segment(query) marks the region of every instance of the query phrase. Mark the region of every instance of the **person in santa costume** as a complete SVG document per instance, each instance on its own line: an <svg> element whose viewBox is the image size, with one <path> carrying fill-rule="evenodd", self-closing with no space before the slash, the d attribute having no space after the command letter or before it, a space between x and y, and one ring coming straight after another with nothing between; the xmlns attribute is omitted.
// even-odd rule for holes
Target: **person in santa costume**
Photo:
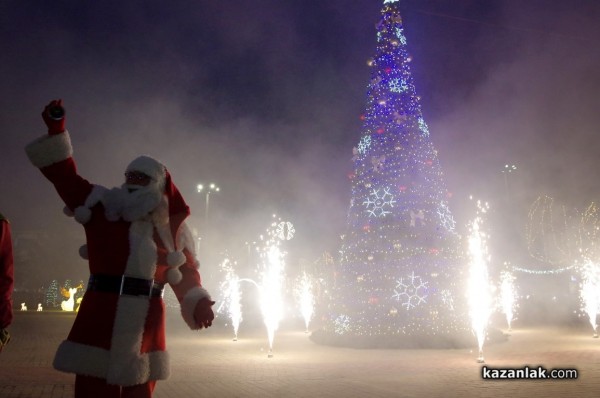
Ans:
<svg viewBox="0 0 600 398"><path fill-rule="evenodd" d="M165 342L165 307L162 297L164 285L169 283L180 303L182 317L192 330L211 326L214 317L210 295L202 286L192 236L184 221L190 213L189 209L164 165L149 156L141 156L133 160L126 168L124 185L111 189L90 183L78 174L69 135L65 128L64 110L61 100L54 100L45 107L42 116L48 128L48 133L29 144L25 149L29 159L54 185L59 195L66 205L65 212L84 226L87 243L79 250L82 257L88 259L90 276L87 288L68 338L59 345L53 364L56 369L75 374L75 397L95 398L130 397L151 397L156 381L169 377L169 360Z"/></svg>
<svg viewBox="0 0 600 398"><path fill-rule="evenodd" d="M3 348L10 340L10 335L7 329L12 322L13 318L12 301L12 295L14 284L13 274L14 270L12 242L10 225L7 219L0 213L0 352Z"/></svg>

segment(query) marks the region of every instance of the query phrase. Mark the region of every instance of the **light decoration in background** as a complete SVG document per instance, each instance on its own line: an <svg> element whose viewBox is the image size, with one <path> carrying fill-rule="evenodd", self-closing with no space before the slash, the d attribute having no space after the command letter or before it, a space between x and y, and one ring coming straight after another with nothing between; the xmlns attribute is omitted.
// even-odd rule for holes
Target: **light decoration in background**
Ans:
<svg viewBox="0 0 600 398"><path fill-rule="evenodd" d="M288 221L282 221L277 224L276 230L275 232L278 238L282 240L290 240L294 237L295 231L295 229L292 223Z"/></svg>
<svg viewBox="0 0 600 398"><path fill-rule="evenodd" d="M579 227L580 239L580 255L581 253L580 266L581 281L580 288L580 297L582 305L582 309L586 314L593 329L593 337L598 338L598 332L597 317L600 310L600 265L598 262L600 259L600 221L599 212L596 204L592 202L582 214Z"/></svg>
<svg viewBox="0 0 600 398"><path fill-rule="evenodd" d="M529 254L535 259L553 267L548 269L528 269L520 267L519 271L534 274L556 274L573 268L580 255L581 242L579 229L580 224L574 215L574 211L570 211L563 205L557 205L551 197L543 195L537 198L530 207L525 235Z"/></svg>
<svg viewBox="0 0 600 398"><path fill-rule="evenodd" d="M515 277L510 271L505 270L500 273L500 299L502 311L505 315L507 323L508 329L510 332L512 329L512 322L514 315L516 300Z"/></svg>
<svg viewBox="0 0 600 398"><path fill-rule="evenodd" d="M313 282L310 276L304 271L299 279L296 292L297 299L299 303L301 313L303 317L305 324L305 332L308 333L309 328L309 324L313 316L314 312L314 307L315 303Z"/></svg>
<svg viewBox="0 0 600 398"><path fill-rule="evenodd" d="M62 301L61 304L61 309L64 311L70 311L70 312L74 311L75 299L75 295L78 289L83 287L81 285L73 288L64 289L66 288L61 288L61 293L67 300Z"/></svg>
<svg viewBox="0 0 600 398"><path fill-rule="evenodd" d="M382 342L381 336L394 336L389 341L410 336L409 340L416 341L415 335L431 341L428 337L435 335L454 335L465 332L467 314L459 312L466 307L456 299L460 282L460 237L453 231L454 224L446 199L447 192L438 155L430 139L429 131L422 112L410 67L411 58L409 54L398 1L385 1L381 11L381 18L376 27L376 55L366 63L372 68L368 84L366 106L361 118L363 123L357 146L353 150L353 169L350 173L351 195L335 287L333 289L322 331L338 344L347 341L350 346L355 335L363 340ZM413 287L410 279L404 279L414 271L415 283L424 283ZM408 289L418 287L418 296L410 295ZM398 285L400 277L406 286Z"/></svg>
<svg viewBox="0 0 600 398"><path fill-rule="evenodd" d="M58 280L54 279L55 280L52 280L47 290L46 289L45 300L45 304L46 308L53 308L51 309L58 307L59 285Z"/></svg>
<svg viewBox="0 0 600 398"><path fill-rule="evenodd" d="M487 204L482 204L481 201L477 201L477 211L476 216L470 224L470 234L468 240L469 264L469 270L468 289L467 293L469 308L469 314L471 318L471 326L477 339L479 353L478 356L478 362L483 363L483 346L485 339L488 324L492 309L491 288L488 275L488 265L490 260L487 244L488 236L483 227L484 223L484 216L489 208Z"/></svg>

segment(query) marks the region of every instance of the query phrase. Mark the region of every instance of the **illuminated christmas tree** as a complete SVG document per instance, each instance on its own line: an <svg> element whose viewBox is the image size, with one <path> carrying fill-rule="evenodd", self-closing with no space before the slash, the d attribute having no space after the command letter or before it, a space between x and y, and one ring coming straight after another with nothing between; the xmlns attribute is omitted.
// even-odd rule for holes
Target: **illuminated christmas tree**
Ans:
<svg viewBox="0 0 600 398"><path fill-rule="evenodd" d="M52 280L49 287L46 291L45 300L44 304L46 308L55 308L59 305L60 301L58 297L59 295L59 286L57 280Z"/></svg>
<svg viewBox="0 0 600 398"><path fill-rule="evenodd" d="M403 345L406 341L423 346L431 336L445 336L462 333L467 323L458 307L464 296L457 286L462 279L458 253L460 242L454 230L455 224L448 206L449 193L445 188L437 152L432 144L428 127L423 117L410 69L411 58L407 50L407 43L397 0L385 0L382 10L382 17L377 26L377 53L368 63L372 69L360 140L353 151L352 194L348 213L347 230L343 238L339 273L322 333L327 337L325 342L354 345Z"/></svg>

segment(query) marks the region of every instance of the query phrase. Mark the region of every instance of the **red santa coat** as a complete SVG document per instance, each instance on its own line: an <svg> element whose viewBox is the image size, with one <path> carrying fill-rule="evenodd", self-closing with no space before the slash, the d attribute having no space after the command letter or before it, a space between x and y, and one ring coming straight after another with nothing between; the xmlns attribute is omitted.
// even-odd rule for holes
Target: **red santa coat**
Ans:
<svg viewBox="0 0 600 398"><path fill-rule="evenodd" d="M169 375L169 360L165 342L165 307L161 297L150 298L95 291L86 291L74 323L67 339L59 347L53 364L57 370L103 378L110 384L128 386L140 384L150 380L166 379ZM43 137L31 143L26 149L29 158L53 184L69 210L77 214L78 210L89 209L83 222L85 230L90 273L151 279L161 283L167 282L168 260L168 250L150 218L131 222L107 219L103 199L109 190L92 184L77 174L68 132L56 135ZM193 316L196 303L203 298L211 298L201 286L201 281L192 247L188 246L182 249L186 262L178 268L183 276L179 283L171 285L181 305L182 317L191 328L197 328Z"/></svg>
<svg viewBox="0 0 600 398"><path fill-rule="evenodd" d="M12 322L13 317L12 304L12 295L14 282L13 277L14 270L12 244L10 226L7 220L0 214L0 329L8 327Z"/></svg>

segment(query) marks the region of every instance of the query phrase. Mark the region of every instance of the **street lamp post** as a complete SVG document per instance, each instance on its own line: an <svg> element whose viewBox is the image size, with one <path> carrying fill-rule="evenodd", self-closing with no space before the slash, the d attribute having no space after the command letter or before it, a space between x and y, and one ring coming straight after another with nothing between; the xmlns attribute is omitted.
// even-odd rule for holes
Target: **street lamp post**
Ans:
<svg viewBox="0 0 600 398"><path fill-rule="evenodd" d="M220 191L220 187L213 183L211 183L207 186L202 185L204 184L198 184L197 187L197 192L200 193L204 192L206 193L205 198L205 222L209 221L208 220L209 207L210 195L212 192L216 193Z"/></svg>
<svg viewBox="0 0 600 398"><path fill-rule="evenodd" d="M503 167L502 172L504 176L505 187L507 199L509 199L510 195L509 184L508 175L511 173L515 172L517 168L516 165L512 164L505 164L504 169Z"/></svg>

